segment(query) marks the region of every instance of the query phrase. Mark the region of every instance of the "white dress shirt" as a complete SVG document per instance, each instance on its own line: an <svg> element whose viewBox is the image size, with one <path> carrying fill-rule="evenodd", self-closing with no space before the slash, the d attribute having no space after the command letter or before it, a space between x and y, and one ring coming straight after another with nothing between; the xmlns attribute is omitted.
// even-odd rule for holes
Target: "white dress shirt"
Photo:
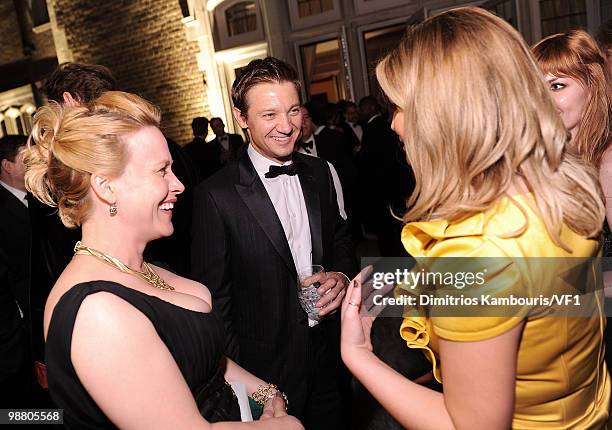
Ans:
<svg viewBox="0 0 612 430"><path fill-rule="evenodd" d="M26 197L27 195L26 191L23 191L13 187L9 185L2 181L0 181L0 185L2 186L10 192L22 203L27 207L28 207L28 202Z"/></svg>
<svg viewBox="0 0 612 430"><path fill-rule="evenodd" d="M308 214L302 189L298 175L280 175L274 178L266 178L265 176L271 165L280 166L281 164L268 159L259 153L249 144L247 152L270 198L281 223L297 270L312 265L312 245ZM282 165L292 164L290 160Z"/></svg>

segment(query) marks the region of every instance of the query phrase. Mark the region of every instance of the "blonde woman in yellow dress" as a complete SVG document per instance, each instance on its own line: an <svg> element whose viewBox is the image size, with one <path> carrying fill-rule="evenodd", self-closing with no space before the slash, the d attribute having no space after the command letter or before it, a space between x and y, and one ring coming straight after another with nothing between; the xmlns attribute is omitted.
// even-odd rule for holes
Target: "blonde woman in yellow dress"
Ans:
<svg viewBox="0 0 612 430"><path fill-rule="evenodd" d="M549 257L589 257L597 255L604 210L595 170L568 150L566 132L539 71L520 35L505 21L479 8L460 8L437 15L410 30L405 40L376 67L377 78L390 101L397 106L392 125L401 138L418 184L408 203L402 240L407 252L416 257L493 257L518 258ZM388 367L373 354L369 337L372 317L360 316L361 288L350 288L342 308L342 354L345 364L378 401L405 427L423 429L582 429L603 428L608 419L610 380L603 358L602 334L605 324L598 290L591 318L567 318L538 315L483 317L406 317L399 332L409 347L422 349L432 362L432 372L443 384L443 394L406 379ZM506 290L496 292L505 296L528 287L546 292L555 277L566 268L552 266L558 273L545 270L534 260L524 260L535 264L512 264L496 275ZM359 287L358 277L352 284Z"/></svg>

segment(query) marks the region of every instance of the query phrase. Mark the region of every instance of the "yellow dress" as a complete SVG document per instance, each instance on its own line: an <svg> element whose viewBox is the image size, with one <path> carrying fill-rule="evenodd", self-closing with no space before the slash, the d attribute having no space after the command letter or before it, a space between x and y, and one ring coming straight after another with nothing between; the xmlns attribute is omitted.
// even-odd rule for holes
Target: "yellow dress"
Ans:
<svg viewBox="0 0 612 430"><path fill-rule="evenodd" d="M603 295L599 294L591 317L554 317L543 315L527 315L518 353L515 393L515 406L512 429L603 429L608 419L610 396L610 378L605 364L603 334L606 321L603 312ZM586 239L565 227L561 235L563 242L574 251L570 254L553 243L543 223L534 210L535 202L531 194L513 196L514 202L505 197L500 200L495 209L452 224L442 220L409 223L403 228L402 241L407 251L415 257L583 257L596 256L600 248L599 241ZM433 364L435 377L441 382L438 351L438 339L457 341L477 341L491 338L510 330L524 318L508 316L480 317L437 317L405 316L399 332L410 348L421 348ZM538 263L508 266L500 276L511 281L503 283L508 289L525 288L524 282L541 288L557 275L548 270L538 270ZM526 229L516 237L506 238L501 237L526 225Z"/></svg>

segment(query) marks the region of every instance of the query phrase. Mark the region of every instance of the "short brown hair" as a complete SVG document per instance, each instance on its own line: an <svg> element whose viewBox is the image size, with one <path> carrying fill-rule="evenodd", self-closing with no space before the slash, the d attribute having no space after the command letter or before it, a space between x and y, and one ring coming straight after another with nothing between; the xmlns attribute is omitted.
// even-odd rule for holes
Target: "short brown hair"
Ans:
<svg viewBox="0 0 612 430"><path fill-rule="evenodd" d="M27 145L27 141L28 137L23 135L7 135L0 138L0 162L5 159L9 161L14 162L17 155L22 147ZM1 163L0 164L0 171L2 170Z"/></svg>
<svg viewBox="0 0 612 430"><path fill-rule="evenodd" d="M14 161L16 156L19 151L20 147L27 145L28 136L23 135L6 135L0 138L0 161L6 159L10 161Z"/></svg>
<svg viewBox="0 0 612 430"><path fill-rule="evenodd" d="M232 100L234 107L238 109L244 117L246 117L248 108L246 97L249 90L253 87L261 83L278 83L289 82L293 83L299 96L301 96L301 85L297 73L293 67L285 62L273 57L266 57L268 58L254 60L249 63L245 68L242 75L234 81L231 92Z"/></svg>
<svg viewBox="0 0 612 430"><path fill-rule="evenodd" d="M61 64L46 80L43 88L48 100L63 103L63 93L68 92L79 102L85 104L89 104L99 97L102 93L116 89L116 81L111 72L107 67L101 65L67 62Z"/></svg>

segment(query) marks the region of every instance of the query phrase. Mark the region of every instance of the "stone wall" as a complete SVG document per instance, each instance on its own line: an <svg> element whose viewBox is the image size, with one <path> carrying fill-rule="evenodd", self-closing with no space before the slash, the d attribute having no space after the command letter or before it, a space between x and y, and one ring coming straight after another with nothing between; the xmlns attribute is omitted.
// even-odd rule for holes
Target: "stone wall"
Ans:
<svg viewBox="0 0 612 430"><path fill-rule="evenodd" d="M198 70L196 58L198 47L196 41L188 43L178 0L54 0L54 8L58 26L65 31L68 46L74 61L102 64L110 68L117 79L121 89L139 94L162 108L162 131L182 145L191 140L191 119L196 116L210 116L202 73Z"/></svg>
<svg viewBox="0 0 612 430"><path fill-rule="evenodd" d="M20 29L18 22L18 17L14 7L13 1L4 0L0 2L0 41L2 41L2 49L0 49L0 65L4 65L25 59Z"/></svg>

